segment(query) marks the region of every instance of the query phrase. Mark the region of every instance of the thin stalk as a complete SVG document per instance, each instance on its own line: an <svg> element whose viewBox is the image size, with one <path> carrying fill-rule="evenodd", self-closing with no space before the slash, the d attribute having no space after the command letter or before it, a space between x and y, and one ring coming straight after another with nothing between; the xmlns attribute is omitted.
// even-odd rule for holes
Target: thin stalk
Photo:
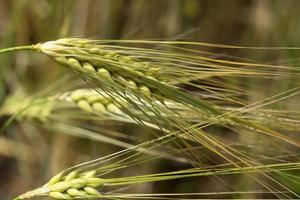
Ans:
<svg viewBox="0 0 300 200"><path fill-rule="evenodd" d="M22 46L12 47L8 48L0 49L0 54L10 52L24 50L33 50L35 49L35 45L28 45L26 46Z"/></svg>

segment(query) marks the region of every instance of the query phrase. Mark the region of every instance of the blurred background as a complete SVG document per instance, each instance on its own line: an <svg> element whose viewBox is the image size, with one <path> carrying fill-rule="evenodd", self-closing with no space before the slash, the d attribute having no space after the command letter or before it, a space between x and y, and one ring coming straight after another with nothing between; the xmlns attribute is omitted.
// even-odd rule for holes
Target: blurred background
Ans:
<svg viewBox="0 0 300 200"><path fill-rule="evenodd" d="M171 40L186 40L224 44L254 46L300 46L300 1L289 0L187 0L65 0L0 0L0 48L30 44L66 37L81 37L119 39L148 39ZM0 137L0 199L7 199L42 184L53 174L74 164L102 156L120 149L104 144L98 144L57 133L50 132L27 123L17 124L12 125L3 133L5 137ZM0 56L0 106L6 95L21 89L29 93L44 87L64 74L64 70L45 57L34 53L20 52ZM299 58L297 52L263 52L243 51L235 49L217 49L218 53L235 56L240 56L257 60L267 63L277 63L284 62L299 67ZM157 189L147 188L148 192L170 187L170 191L183 192L192 191L193 187L199 187L192 182L186 181L158 186ZM218 187L215 183L205 179L205 184L201 185L201 191L208 191L212 187ZM155 167L174 170L177 166L170 164L162 164ZM5 123L8 117L0 117L0 127ZM274 84L265 89L275 88L287 86ZM295 79L285 82L286 85L294 84ZM119 125L119 129L126 129L126 125ZM232 182L239 183L240 179L233 179Z"/></svg>

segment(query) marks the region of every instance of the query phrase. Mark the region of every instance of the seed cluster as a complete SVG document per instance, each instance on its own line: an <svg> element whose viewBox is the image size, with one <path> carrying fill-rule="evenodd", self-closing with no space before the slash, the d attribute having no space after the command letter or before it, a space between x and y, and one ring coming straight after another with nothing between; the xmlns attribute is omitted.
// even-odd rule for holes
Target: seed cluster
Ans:
<svg viewBox="0 0 300 200"><path fill-rule="evenodd" d="M142 94L148 97L150 97L152 92L151 89L144 84L138 83L131 79L126 77L120 76L118 73L109 71L109 70L103 67L98 67L88 62L81 62L74 58L64 58L60 57L55 59L61 63L66 64L70 67L78 71L82 71L83 70L90 73L94 73L98 75L102 78L109 81L116 81L116 80L128 89L136 91L138 91ZM146 76L140 72L134 72L138 74L136 75L142 76ZM153 79L155 78L150 78Z"/></svg>
<svg viewBox="0 0 300 200"><path fill-rule="evenodd" d="M109 96L107 94L98 92L99 91L93 90L80 89L72 92L69 96L69 100L75 103L78 107L87 112L91 112L97 114L116 114L120 115L124 114L120 108L113 102L118 101L119 105L122 101L122 106L126 105L125 104L125 100L121 100L114 96L114 100Z"/></svg>
<svg viewBox="0 0 300 200"><path fill-rule="evenodd" d="M46 187L47 187L49 192L49 196L55 199L68 199L66 200L77 198L88 198L97 196L98 197L102 195L99 192L96 188L100 187L104 183L103 179L95 177L96 172L95 170L84 173L79 173L76 171L71 172L65 176L64 177L61 173L55 176L47 183Z"/></svg>
<svg viewBox="0 0 300 200"><path fill-rule="evenodd" d="M31 98L26 98L22 97L21 99L18 95L16 95L9 98L7 99L4 106L6 114L12 115L16 115L15 116L17 120L34 120L42 122L46 122L53 109L56 103L51 100L44 98L39 98L35 99Z"/></svg>
<svg viewBox="0 0 300 200"><path fill-rule="evenodd" d="M48 196L53 199L62 200L69 200L78 198L83 199L98 198L102 196L98 189L105 183L105 179L103 179L96 177L96 170L92 170L85 172L79 172L75 170L71 172L66 175L62 172L56 175L50 179L48 183L43 186L36 189L23 194L17 197L15 200L29 199L33 197L40 196Z"/></svg>
<svg viewBox="0 0 300 200"><path fill-rule="evenodd" d="M36 106L33 106L28 109L26 109L24 113L22 113L20 117L23 117L27 119L34 119L39 120L43 122L45 122L52 111L54 106L54 102L50 101L46 101L48 102L43 103L43 105L41 106L37 104Z"/></svg>
<svg viewBox="0 0 300 200"><path fill-rule="evenodd" d="M78 49L78 54L80 54L80 52L85 52L89 54L96 55L104 59L110 60L120 64L124 67L130 68L130 70L133 70L137 72L143 73L143 75L151 76L156 75L160 70L160 68L156 66L150 65L150 63L149 62L141 61L131 56L121 54L117 51L116 50L108 49L103 46L95 44L92 43L92 41L84 39L74 38L70 38L66 39L61 39L53 42L57 45L60 45L72 48L68 51L71 53L75 50Z"/></svg>
<svg viewBox="0 0 300 200"><path fill-rule="evenodd" d="M96 74L102 78L111 81L117 81L128 89L138 91L146 96L150 97L152 92L156 92L157 88L151 88L144 82L139 80L141 77L158 81L160 68L154 67L147 62L139 61L130 56L120 54L115 51L102 49L99 45L91 44L87 40L77 39L65 39L46 43L39 46L39 49L44 53L51 56L59 63L68 66L76 71L83 72L83 71L92 74ZM134 73L135 79L130 74L125 73L127 72Z"/></svg>

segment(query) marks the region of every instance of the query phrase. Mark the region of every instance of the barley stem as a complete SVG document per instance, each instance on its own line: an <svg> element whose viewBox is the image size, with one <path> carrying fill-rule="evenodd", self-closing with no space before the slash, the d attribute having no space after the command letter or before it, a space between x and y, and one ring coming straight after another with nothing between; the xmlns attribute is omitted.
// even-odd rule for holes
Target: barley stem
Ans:
<svg viewBox="0 0 300 200"><path fill-rule="evenodd" d="M0 49L0 54L10 52L24 50L34 50L36 47L36 45L28 45L26 46L22 46L12 47L8 48Z"/></svg>

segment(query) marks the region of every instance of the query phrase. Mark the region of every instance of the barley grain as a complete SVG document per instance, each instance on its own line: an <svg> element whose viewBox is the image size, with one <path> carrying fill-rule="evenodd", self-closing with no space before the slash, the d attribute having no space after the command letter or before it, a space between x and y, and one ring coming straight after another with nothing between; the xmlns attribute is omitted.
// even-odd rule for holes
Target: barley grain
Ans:
<svg viewBox="0 0 300 200"><path fill-rule="evenodd" d="M100 197L101 193L97 189L105 183L105 180L100 178L96 177L96 170L92 170L85 172L79 172L75 170L71 172L66 175L65 176L63 172L56 175L49 180L49 182L42 187L32 191L26 193L18 197L17 199L25 199L30 198L34 196L43 196L47 195L54 199L68 199L81 198Z"/></svg>
<svg viewBox="0 0 300 200"><path fill-rule="evenodd" d="M134 89L139 87L142 94L149 97L151 93L151 87L140 78L153 80L159 82L158 75L160 70L159 68L150 66L149 62L145 62L139 61L130 56L125 56L111 50L100 49L100 46L92 44L88 40L80 39L61 39L61 40L44 43L38 46L40 51L54 58L58 62L71 68L80 73L92 72L98 71L96 72L100 77L115 81L121 81L134 75L134 81L133 79L123 82L123 84L127 84L128 88ZM75 55L70 57L69 54ZM86 69L86 72L82 71Z"/></svg>

